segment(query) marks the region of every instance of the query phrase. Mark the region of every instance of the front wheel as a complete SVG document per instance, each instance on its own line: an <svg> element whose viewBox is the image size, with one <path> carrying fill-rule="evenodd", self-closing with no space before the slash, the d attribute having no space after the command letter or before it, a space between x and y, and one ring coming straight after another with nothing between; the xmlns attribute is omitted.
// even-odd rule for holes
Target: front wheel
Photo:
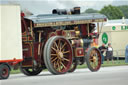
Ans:
<svg viewBox="0 0 128 85"><path fill-rule="evenodd" d="M87 53L86 60L87 65L89 69L93 72L98 71L100 69L101 65L101 53L100 52L97 48L93 47L89 49Z"/></svg>
<svg viewBox="0 0 128 85"><path fill-rule="evenodd" d="M44 61L47 68L51 73L56 74L63 74L67 72L69 70L72 63L72 48L69 41L63 37L59 36L53 36L55 37L51 37L46 43L44 49Z"/></svg>
<svg viewBox="0 0 128 85"><path fill-rule="evenodd" d="M9 77L10 73L10 69L9 68L6 64L2 64L1 66L0 64L0 79L7 79Z"/></svg>

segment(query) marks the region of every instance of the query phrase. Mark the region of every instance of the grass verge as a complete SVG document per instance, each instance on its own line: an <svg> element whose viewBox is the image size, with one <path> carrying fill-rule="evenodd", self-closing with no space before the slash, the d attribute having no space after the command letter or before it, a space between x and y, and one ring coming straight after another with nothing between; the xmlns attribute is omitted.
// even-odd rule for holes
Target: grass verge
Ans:
<svg viewBox="0 0 128 85"><path fill-rule="evenodd" d="M116 60L112 62L113 61L109 61L109 63L106 62L108 61L104 61L104 62L101 66L103 67L116 66L128 65L128 63L125 63L125 60L117 60L119 61ZM78 65L77 69L86 68L87 68L87 65L85 64L83 65Z"/></svg>

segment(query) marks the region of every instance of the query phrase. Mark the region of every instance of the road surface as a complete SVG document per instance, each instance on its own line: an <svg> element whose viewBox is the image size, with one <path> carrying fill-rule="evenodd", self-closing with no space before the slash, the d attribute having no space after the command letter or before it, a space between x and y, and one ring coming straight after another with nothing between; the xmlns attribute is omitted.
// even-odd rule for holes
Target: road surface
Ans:
<svg viewBox="0 0 128 85"><path fill-rule="evenodd" d="M22 74L16 74L10 75L9 79L5 80L0 80L0 84L3 85L128 85L128 66L118 66L114 67L103 67L97 72L91 72L87 69L79 69L77 70L73 73L69 73L62 75L52 75L51 73L47 72L43 72L37 76L26 76Z"/></svg>

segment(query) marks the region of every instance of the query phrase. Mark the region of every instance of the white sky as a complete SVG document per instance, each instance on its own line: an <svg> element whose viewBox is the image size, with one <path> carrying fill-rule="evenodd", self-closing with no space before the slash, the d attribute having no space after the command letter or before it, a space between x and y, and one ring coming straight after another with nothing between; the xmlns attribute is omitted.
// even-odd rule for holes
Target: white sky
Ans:
<svg viewBox="0 0 128 85"><path fill-rule="evenodd" d="M117 5L115 6L120 5L128 5L128 0L0 0L0 3L3 4L7 3L12 4L20 4L22 9L26 9L30 11L35 14L47 14L52 12L52 9L56 8L65 9L70 9L76 6L80 6L81 7L81 11L85 11L87 8L91 8L99 10L105 5L111 4L113 5Z"/></svg>

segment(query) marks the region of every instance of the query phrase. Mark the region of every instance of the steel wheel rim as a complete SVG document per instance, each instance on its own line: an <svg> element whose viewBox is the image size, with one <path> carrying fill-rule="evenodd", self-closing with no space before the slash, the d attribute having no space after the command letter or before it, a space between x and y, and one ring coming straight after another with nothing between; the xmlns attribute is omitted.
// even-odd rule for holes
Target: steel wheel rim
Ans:
<svg viewBox="0 0 128 85"><path fill-rule="evenodd" d="M72 51L71 47L69 43L66 39L62 38L60 38L55 40L54 40L51 46L51 48L50 61L54 69L55 70L60 73L63 73L67 72L70 68L72 61Z"/></svg>
<svg viewBox="0 0 128 85"><path fill-rule="evenodd" d="M90 65L92 68L92 69L97 70L100 68L101 64L101 57L100 53L97 49L93 49L90 53L89 61Z"/></svg>
<svg viewBox="0 0 128 85"><path fill-rule="evenodd" d="M75 62L77 61L73 62L68 72L74 72L77 67L77 62Z"/></svg>

